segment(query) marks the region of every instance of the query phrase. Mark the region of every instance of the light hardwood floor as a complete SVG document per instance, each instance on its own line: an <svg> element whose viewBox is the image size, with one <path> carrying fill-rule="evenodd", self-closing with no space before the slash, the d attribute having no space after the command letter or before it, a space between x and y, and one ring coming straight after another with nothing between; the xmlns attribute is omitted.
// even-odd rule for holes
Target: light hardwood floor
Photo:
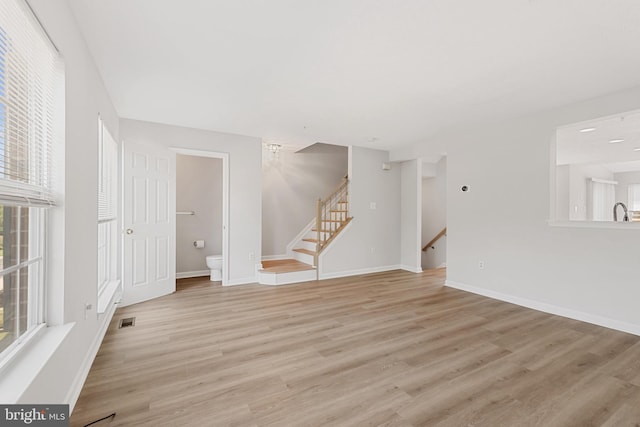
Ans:
<svg viewBox="0 0 640 427"><path fill-rule="evenodd" d="M554 316L453 289L443 287L444 270L416 274L398 271L349 278L275 287L252 285L223 288L203 279L184 279L176 294L117 310L70 421L78 427L116 411L114 420L94 425L125 426L480 426L640 426L640 337ZM135 327L117 330L118 320L135 315Z"/></svg>

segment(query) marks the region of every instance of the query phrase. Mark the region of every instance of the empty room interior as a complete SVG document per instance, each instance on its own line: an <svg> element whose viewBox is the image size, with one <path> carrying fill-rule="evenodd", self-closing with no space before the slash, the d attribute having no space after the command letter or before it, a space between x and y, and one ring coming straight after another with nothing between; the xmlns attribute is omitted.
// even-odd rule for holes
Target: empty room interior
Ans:
<svg viewBox="0 0 640 427"><path fill-rule="evenodd" d="M66 404L70 426L638 426L640 422L640 46L640 3L632 0L597 1L499 0L475 1L259 0L1 0L0 13L0 405L28 408Z"/></svg>

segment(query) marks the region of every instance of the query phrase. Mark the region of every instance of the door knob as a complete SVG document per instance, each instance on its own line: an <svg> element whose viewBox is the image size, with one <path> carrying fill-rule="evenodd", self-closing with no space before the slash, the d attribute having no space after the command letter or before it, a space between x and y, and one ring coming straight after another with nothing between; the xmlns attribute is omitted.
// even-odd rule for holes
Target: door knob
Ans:
<svg viewBox="0 0 640 427"><path fill-rule="evenodd" d="M131 235L129 234L133 234L133 229L129 228L127 229L126 230L126 234Z"/></svg>

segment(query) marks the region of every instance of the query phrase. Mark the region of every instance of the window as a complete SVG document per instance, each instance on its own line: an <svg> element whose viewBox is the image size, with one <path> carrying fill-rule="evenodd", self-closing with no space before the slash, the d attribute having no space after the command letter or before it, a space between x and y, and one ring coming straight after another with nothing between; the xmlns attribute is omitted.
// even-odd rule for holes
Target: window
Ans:
<svg viewBox="0 0 640 427"><path fill-rule="evenodd" d="M117 220L118 182L117 178L118 166L118 145L100 118L98 124L98 153L99 157L98 184L98 278L97 282L98 290L98 312L103 312L111 297L111 293L118 284L117 275L117 240L118 236L117 229Z"/></svg>
<svg viewBox="0 0 640 427"><path fill-rule="evenodd" d="M53 144L53 110L54 88L59 67L57 53L23 0L1 0L0 5L0 353L0 359L26 335L44 321L44 267L45 263L44 240L48 207L54 205L51 190L51 152Z"/></svg>

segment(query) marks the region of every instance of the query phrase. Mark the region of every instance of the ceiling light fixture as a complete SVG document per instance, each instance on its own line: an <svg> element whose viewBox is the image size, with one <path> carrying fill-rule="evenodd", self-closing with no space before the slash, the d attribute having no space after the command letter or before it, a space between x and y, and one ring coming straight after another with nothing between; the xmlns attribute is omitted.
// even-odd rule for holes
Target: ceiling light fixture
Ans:
<svg viewBox="0 0 640 427"><path fill-rule="evenodd" d="M611 144L620 143L624 141L624 139L611 139L613 140L609 140L610 145Z"/></svg>
<svg viewBox="0 0 640 427"><path fill-rule="evenodd" d="M579 132L585 133L594 131L597 129L592 127L590 128L584 128L579 130Z"/></svg>
<svg viewBox="0 0 640 427"><path fill-rule="evenodd" d="M274 154L274 155L278 153L282 149L282 145L274 143L270 143L266 145L266 148Z"/></svg>
<svg viewBox="0 0 640 427"><path fill-rule="evenodd" d="M634 151L640 151L640 147L637 147L632 150Z"/></svg>

